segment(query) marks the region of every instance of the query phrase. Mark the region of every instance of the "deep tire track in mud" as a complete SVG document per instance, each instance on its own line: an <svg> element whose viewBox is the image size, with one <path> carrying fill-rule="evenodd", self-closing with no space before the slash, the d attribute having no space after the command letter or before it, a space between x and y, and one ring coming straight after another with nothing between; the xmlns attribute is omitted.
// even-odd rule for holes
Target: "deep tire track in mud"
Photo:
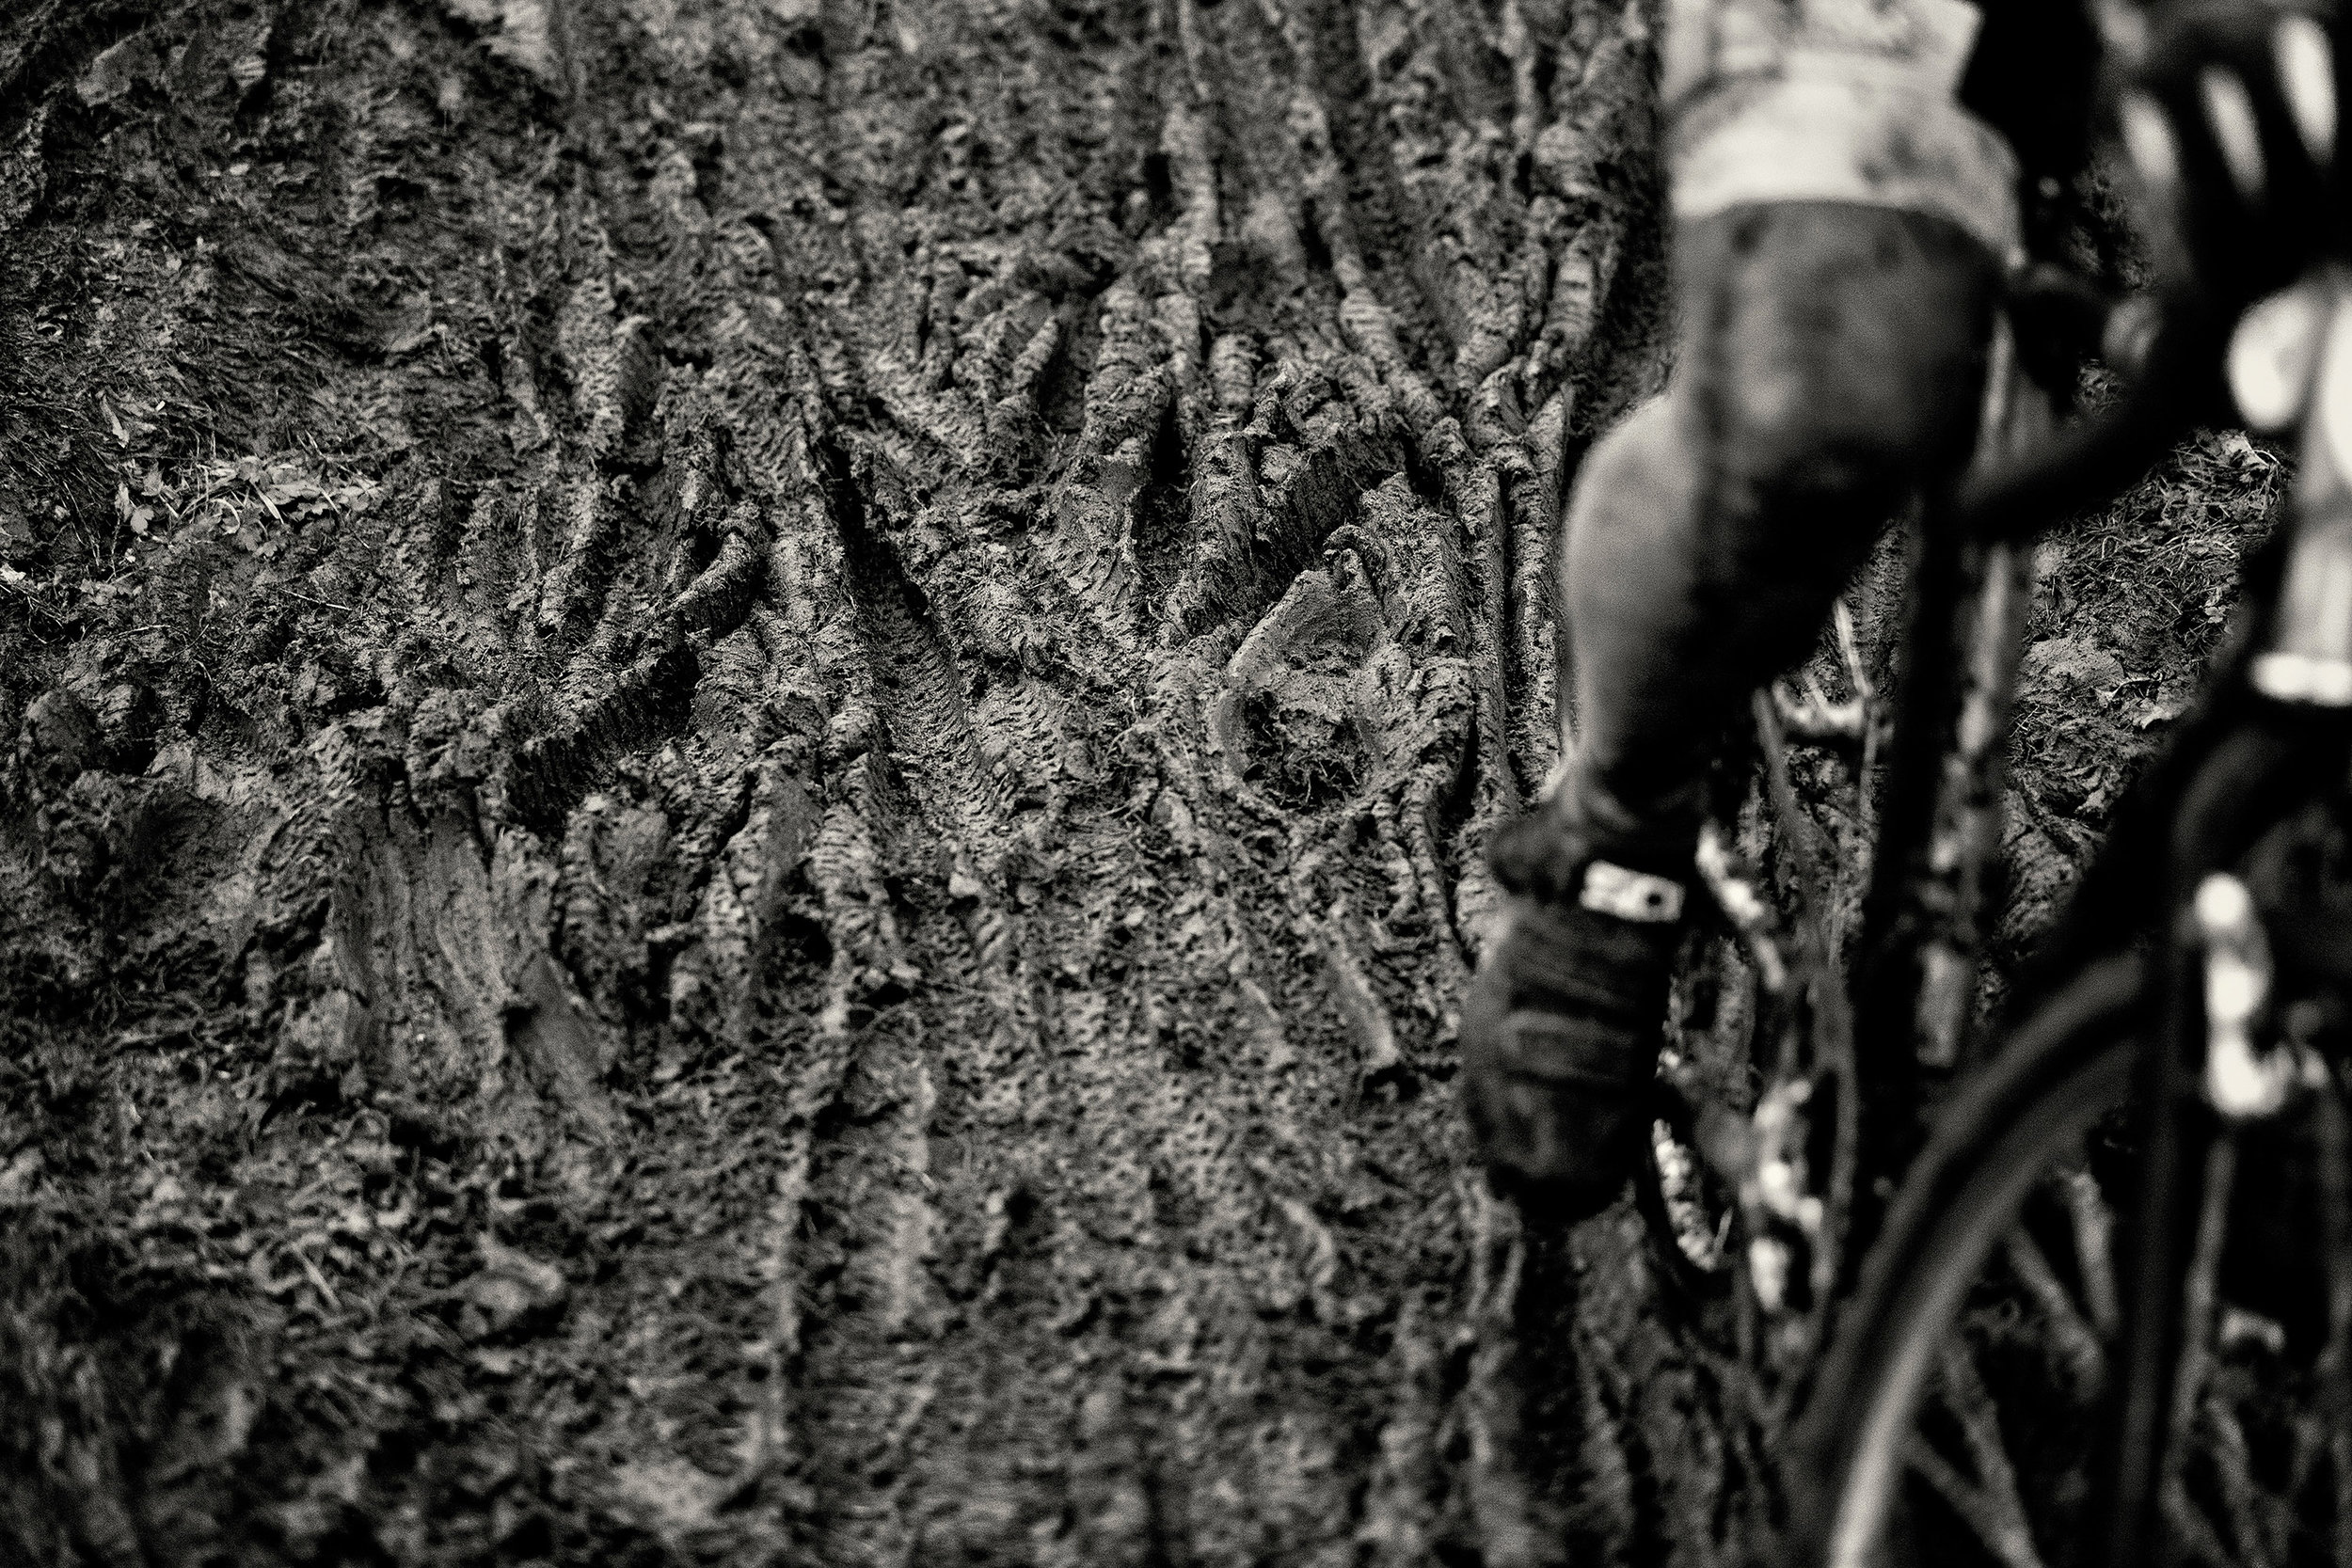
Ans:
<svg viewBox="0 0 2352 1568"><path fill-rule="evenodd" d="M1497 1562L1739 1560L1754 1529L1752 1474L1718 1459L1716 1374L1660 1322L1630 1218L1533 1247L1469 1170L1448 1084L1458 996L1497 899L1476 851L1555 756L1549 572L1561 474L1592 434L1662 378L1648 84L1656 8L1402 0L1054 0L970 7L839 0L182 0L78 28L33 6L0 69L25 102L0 121L0 733L10 736L0 926L0 1400L27 1414L0 1441L0 1555L33 1561Z"/></svg>

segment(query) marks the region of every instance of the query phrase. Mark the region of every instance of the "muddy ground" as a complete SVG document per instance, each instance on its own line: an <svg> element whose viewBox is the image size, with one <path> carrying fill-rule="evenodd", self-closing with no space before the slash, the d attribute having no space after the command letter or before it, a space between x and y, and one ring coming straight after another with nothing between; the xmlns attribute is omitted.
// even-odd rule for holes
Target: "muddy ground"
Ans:
<svg viewBox="0 0 2352 1568"><path fill-rule="evenodd" d="M12 1563L1462 1563L1739 1561L1759 1528L1758 1454L1717 1365L1661 1310L1629 1212L1533 1254L1470 1171L1449 1085L1457 995L1495 898L1475 850L1554 756L1547 556L1561 470L1662 372L1648 8L1554 0L7 0L0 57L0 1560ZM2211 437L2082 539L2045 547L2020 750L2018 942L2094 843L2121 777L2179 711L2276 484L2268 453Z"/></svg>

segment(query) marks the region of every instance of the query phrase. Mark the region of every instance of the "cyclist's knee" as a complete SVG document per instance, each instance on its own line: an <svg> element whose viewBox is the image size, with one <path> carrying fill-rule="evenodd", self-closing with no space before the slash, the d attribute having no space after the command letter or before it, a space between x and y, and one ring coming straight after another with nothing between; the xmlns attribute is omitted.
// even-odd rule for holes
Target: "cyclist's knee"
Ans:
<svg viewBox="0 0 2352 1568"><path fill-rule="evenodd" d="M1648 540L1680 531L1695 499L1694 462L1687 435L1677 428L1677 412L1668 398L1659 396L1640 405L1593 443L1576 470L1568 505L1566 538L1570 549L1604 544L1612 535L1632 533Z"/></svg>

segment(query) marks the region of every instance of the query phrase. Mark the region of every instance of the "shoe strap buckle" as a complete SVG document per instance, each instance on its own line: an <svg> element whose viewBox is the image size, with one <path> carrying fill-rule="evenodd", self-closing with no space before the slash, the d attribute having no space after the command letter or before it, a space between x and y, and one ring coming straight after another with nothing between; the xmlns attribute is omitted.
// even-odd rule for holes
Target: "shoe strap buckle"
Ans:
<svg viewBox="0 0 2352 1568"><path fill-rule="evenodd" d="M1596 860L1587 864L1579 901L1582 908L1632 924L1670 924L1681 919L1685 896L1683 885L1669 879Z"/></svg>

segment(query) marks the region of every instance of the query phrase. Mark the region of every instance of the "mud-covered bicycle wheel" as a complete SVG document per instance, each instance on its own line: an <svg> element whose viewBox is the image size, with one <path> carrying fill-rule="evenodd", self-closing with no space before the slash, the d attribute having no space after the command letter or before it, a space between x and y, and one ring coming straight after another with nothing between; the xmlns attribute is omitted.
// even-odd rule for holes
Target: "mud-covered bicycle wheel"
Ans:
<svg viewBox="0 0 2352 1568"><path fill-rule="evenodd" d="M2121 1141L2144 1011L2139 964L2124 958L2090 970L2024 1028L1999 1060L1950 1107L1907 1180L1840 1324L1809 1403L1789 1482L1795 1535L1791 1563L1836 1565L1994 1563L2015 1568L2094 1560L2102 1539L2094 1485L2106 1433L2110 1352L2121 1314L2118 1209L2131 1161ZM2236 1307L2209 1291L2229 1233L2232 1143L2223 1141L2210 1164L2201 1268L2189 1284L2191 1327L2163 1488L2162 1531L2183 1562L2333 1562L2352 1535L2352 1458L2344 1426L2343 1313L2328 1333L2293 1336L2275 1319Z"/></svg>

